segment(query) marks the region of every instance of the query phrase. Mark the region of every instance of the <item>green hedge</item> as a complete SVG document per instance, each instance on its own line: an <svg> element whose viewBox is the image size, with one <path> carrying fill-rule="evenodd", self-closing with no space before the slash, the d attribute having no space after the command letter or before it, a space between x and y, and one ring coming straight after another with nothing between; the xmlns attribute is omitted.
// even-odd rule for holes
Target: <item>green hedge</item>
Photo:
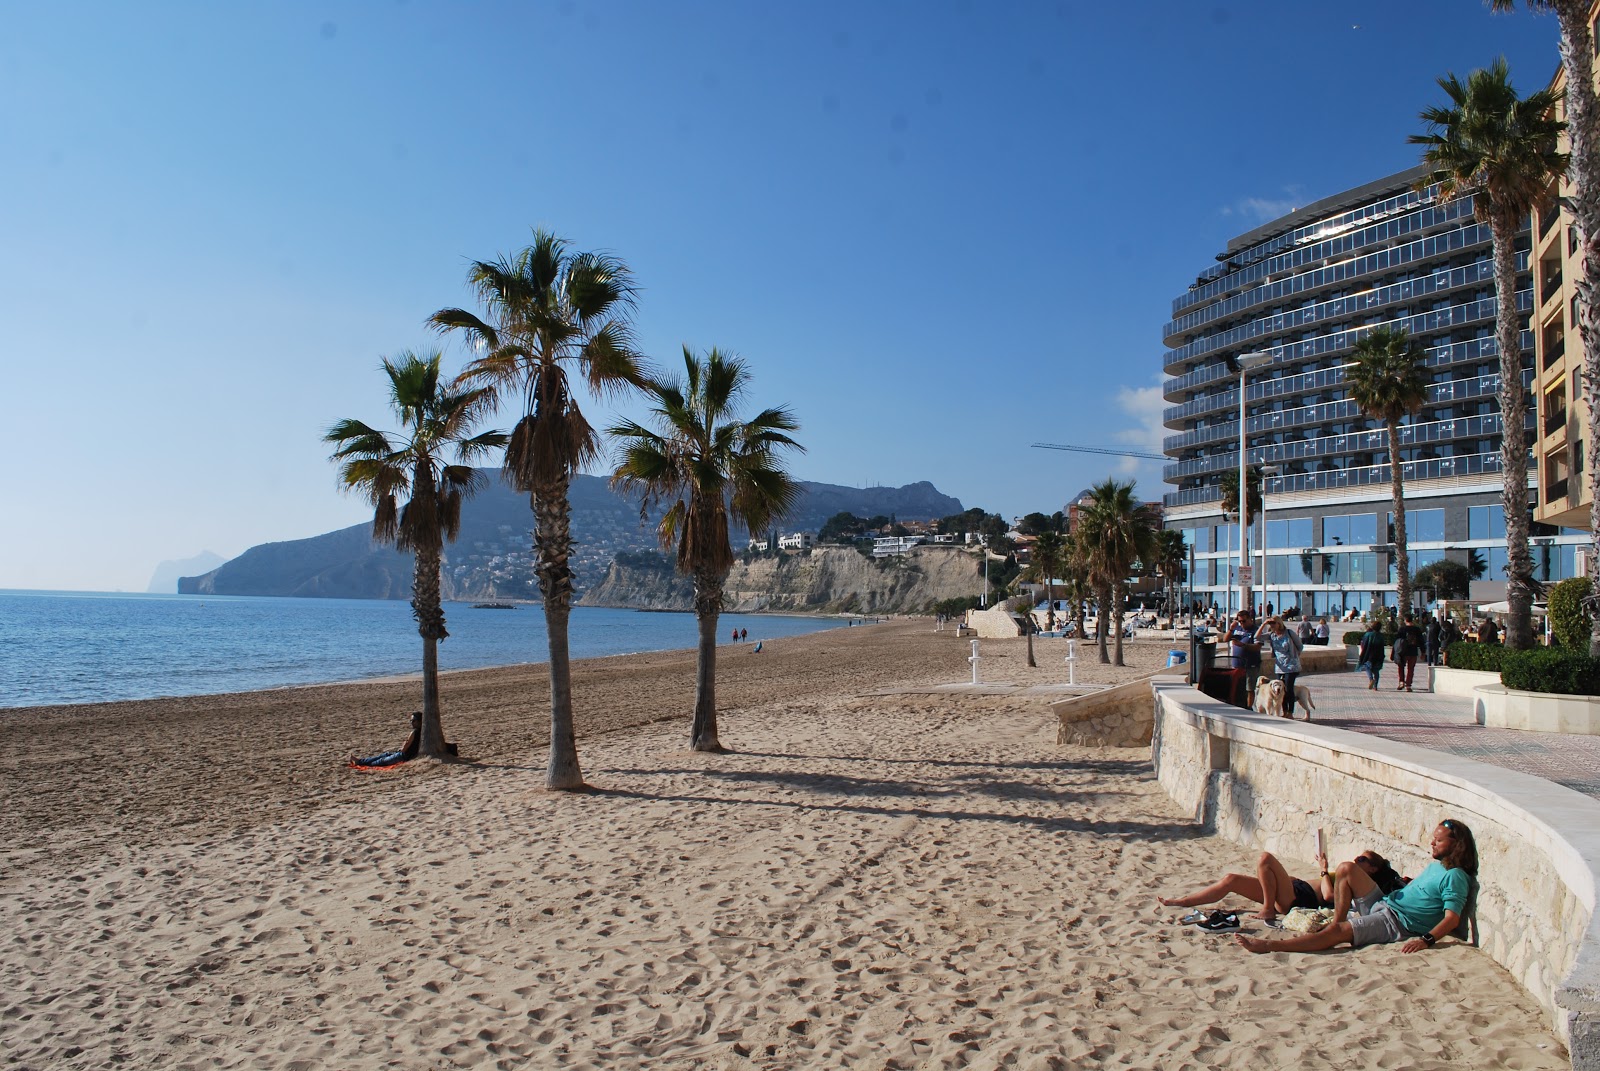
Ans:
<svg viewBox="0 0 1600 1071"><path fill-rule="evenodd" d="M1557 641L1562 647L1575 651L1585 652L1589 649L1592 621L1583 604L1591 589L1590 581L1585 576L1562 581L1549 590L1547 600L1550 624Z"/></svg>
<svg viewBox="0 0 1600 1071"><path fill-rule="evenodd" d="M1483 644L1465 641L1458 641L1447 648L1445 655L1445 665L1449 668L1485 672L1501 672L1504 658L1509 653L1506 647L1496 644Z"/></svg>
<svg viewBox="0 0 1600 1071"><path fill-rule="evenodd" d="M1509 689L1534 692L1579 695L1600 695L1600 660L1583 653L1555 648L1544 648L1519 651L1505 651L1501 668L1502 683Z"/></svg>
<svg viewBox="0 0 1600 1071"><path fill-rule="evenodd" d="M1366 630L1345 631L1343 641L1346 646L1358 646L1366 634ZM1395 633L1381 633L1385 650L1392 649Z"/></svg>

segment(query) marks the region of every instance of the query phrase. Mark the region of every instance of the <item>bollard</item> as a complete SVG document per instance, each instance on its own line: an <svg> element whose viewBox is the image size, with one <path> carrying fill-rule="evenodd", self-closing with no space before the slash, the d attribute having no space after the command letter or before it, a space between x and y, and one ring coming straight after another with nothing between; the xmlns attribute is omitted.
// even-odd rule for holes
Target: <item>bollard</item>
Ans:
<svg viewBox="0 0 1600 1071"><path fill-rule="evenodd" d="M1076 659L1075 646L1076 640L1068 639L1069 652L1065 660L1069 671L1069 686L1075 686L1075 665Z"/></svg>
<svg viewBox="0 0 1600 1071"><path fill-rule="evenodd" d="M972 678L971 683L975 686L980 683L979 666L980 657L978 652L979 642L976 638L971 641L972 647L972 654L969 659L972 667Z"/></svg>

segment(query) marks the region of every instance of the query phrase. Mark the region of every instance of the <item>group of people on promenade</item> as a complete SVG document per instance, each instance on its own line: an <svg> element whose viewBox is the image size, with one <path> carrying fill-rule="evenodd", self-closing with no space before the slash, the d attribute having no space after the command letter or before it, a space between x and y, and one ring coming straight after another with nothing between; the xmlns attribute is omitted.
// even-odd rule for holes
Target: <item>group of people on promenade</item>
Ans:
<svg viewBox="0 0 1600 1071"><path fill-rule="evenodd" d="M1332 921L1316 931L1276 941L1238 934L1238 943L1251 952L1286 951L1320 951L1346 944L1356 947L1372 944L1402 942L1402 952L1416 953L1458 930L1471 902L1478 869L1478 855L1472 831L1457 819L1444 819L1434 828L1429 843L1431 862L1414 879L1404 880L1378 852L1369 850L1329 871L1327 855L1318 854L1319 875L1316 884L1291 876L1272 853L1262 853L1254 876L1231 873L1199 891L1172 898L1158 897L1163 906L1197 907L1216 903L1232 893L1263 905L1255 917L1269 924L1294 908L1333 908ZM1238 929L1236 921L1212 929Z"/></svg>

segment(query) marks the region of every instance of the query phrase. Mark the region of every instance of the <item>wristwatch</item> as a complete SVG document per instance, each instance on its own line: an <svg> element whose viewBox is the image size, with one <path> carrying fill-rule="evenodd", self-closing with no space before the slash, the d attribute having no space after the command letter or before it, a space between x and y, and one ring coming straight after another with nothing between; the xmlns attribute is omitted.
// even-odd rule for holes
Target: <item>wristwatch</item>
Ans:
<svg viewBox="0 0 1600 1071"><path fill-rule="evenodd" d="M1420 938L1430 947L1436 944L1437 939L1431 932L1420 935Z"/></svg>

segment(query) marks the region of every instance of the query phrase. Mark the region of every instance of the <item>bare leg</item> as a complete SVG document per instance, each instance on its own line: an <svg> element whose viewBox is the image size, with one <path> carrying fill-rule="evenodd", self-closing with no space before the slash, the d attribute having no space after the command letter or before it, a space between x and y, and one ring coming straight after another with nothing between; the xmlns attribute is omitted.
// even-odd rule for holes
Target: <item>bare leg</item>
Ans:
<svg viewBox="0 0 1600 1071"><path fill-rule="evenodd" d="M1338 865L1335 871L1338 879L1336 886L1334 924L1343 923L1347 919L1352 902L1356 898L1369 895L1377 888L1374 880L1357 864L1352 861L1347 861Z"/></svg>
<svg viewBox="0 0 1600 1071"><path fill-rule="evenodd" d="M1265 921L1273 921L1280 912L1286 912L1295 905L1292 879L1285 867L1270 853L1262 853L1257 867L1258 881L1263 893L1261 910L1255 917Z"/></svg>
<svg viewBox="0 0 1600 1071"><path fill-rule="evenodd" d="M1277 951L1296 952L1325 950L1353 940L1353 933L1348 922L1331 924L1318 932L1281 940L1266 940L1238 934L1235 938L1241 946L1254 953L1260 953Z"/></svg>
<svg viewBox="0 0 1600 1071"><path fill-rule="evenodd" d="M1256 902L1262 902L1262 890L1258 879L1241 874L1230 873L1214 884L1194 893L1174 898L1158 897L1158 903L1164 906L1179 907L1195 907L1215 903L1230 894L1236 894Z"/></svg>

